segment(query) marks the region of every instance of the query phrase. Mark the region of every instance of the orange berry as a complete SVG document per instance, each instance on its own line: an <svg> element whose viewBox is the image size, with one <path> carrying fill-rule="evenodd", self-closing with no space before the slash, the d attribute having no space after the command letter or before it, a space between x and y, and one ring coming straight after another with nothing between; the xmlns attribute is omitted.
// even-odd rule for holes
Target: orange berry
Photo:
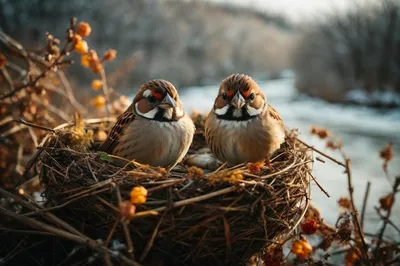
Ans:
<svg viewBox="0 0 400 266"><path fill-rule="evenodd" d="M98 79L94 80L93 80L91 84L92 89L96 91L102 88L103 84L102 80L96 80Z"/></svg>
<svg viewBox="0 0 400 266"><path fill-rule="evenodd" d="M99 59L97 54L94 50L90 50L89 53L82 55L81 59L81 63L84 67L89 68L95 73L98 73L103 67Z"/></svg>
<svg viewBox="0 0 400 266"><path fill-rule="evenodd" d="M92 71L95 73L101 73L99 72L103 69L103 65L98 61L94 61L91 66Z"/></svg>
<svg viewBox="0 0 400 266"><path fill-rule="evenodd" d="M92 98L92 105L94 105L97 109L101 109L104 108L106 101L105 97L101 95L96 96L93 100Z"/></svg>
<svg viewBox="0 0 400 266"><path fill-rule="evenodd" d="M77 42L74 47L75 51L81 54L87 54L88 52L88 45L86 41L84 40L80 40L82 41Z"/></svg>
<svg viewBox="0 0 400 266"><path fill-rule="evenodd" d="M134 216L136 209L137 208L128 201L123 201L119 204L119 208L121 216L129 220Z"/></svg>
<svg viewBox="0 0 400 266"><path fill-rule="evenodd" d="M74 45L75 45L80 42L82 41L82 37L80 35L76 34L74 34L72 38L72 41Z"/></svg>
<svg viewBox="0 0 400 266"><path fill-rule="evenodd" d="M81 58L81 63L84 67L89 68L90 68L91 62L91 56L88 54L84 54L86 55L82 55Z"/></svg>
<svg viewBox="0 0 400 266"><path fill-rule="evenodd" d="M148 193L146 189L142 186L138 186L133 188L130 193L130 199L131 203L135 205L139 205L145 203L147 200L147 195Z"/></svg>
<svg viewBox="0 0 400 266"><path fill-rule="evenodd" d="M307 240L299 239L295 241L294 240L291 250L291 252L301 259L305 259L308 258L312 250L312 246L309 244Z"/></svg>
<svg viewBox="0 0 400 266"><path fill-rule="evenodd" d="M85 22L80 22L77 27L76 31L80 36L85 37L89 36L91 32L91 28L89 24Z"/></svg>
<svg viewBox="0 0 400 266"><path fill-rule="evenodd" d="M104 60L111 61L115 59L116 57L117 51L113 49L110 49L104 53Z"/></svg>
<svg viewBox="0 0 400 266"><path fill-rule="evenodd" d="M307 218L304 223L301 224L301 229L304 234L309 235L316 233L316 232L318 228L318 224L316 220L309 218Z"/></svg>
<svg viewBox="0 0 400 266"><path fill-rule="evenodd" d="M7 63L6 57L1 53L0 54L0 68L4 67Z"/></svg>

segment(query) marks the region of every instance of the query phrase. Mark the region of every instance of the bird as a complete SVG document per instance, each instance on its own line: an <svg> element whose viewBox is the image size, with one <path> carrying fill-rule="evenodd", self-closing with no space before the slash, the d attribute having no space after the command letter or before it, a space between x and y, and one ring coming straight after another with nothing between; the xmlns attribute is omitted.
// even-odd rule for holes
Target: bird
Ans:
<svg viewBox="0 0 400 266"><path fill-rule="evenodd" d="M190 117L185 113L177 91L173 84L166 80L160 79L153 79L143 84L134 98L132 103L125 112L120 115L112 128L105 141L100 146L98 150L143 164L171 169L182 160L188 151L193 139L195 127Z"/></svg>
<svg viewBox="0 0 400 266"><path fill-rule="evenodd" d="M212 109L206 118L204 129L205 138L211 151L221 162L226 163L230 166L236 165L241 163L269 161L270 155L279 148L281 144L285 141L285 127L282 119L278 112L270 105L267 103L267 99L254 79L247 75L243 74L232 74L224 79L220 86Z"/></svg>

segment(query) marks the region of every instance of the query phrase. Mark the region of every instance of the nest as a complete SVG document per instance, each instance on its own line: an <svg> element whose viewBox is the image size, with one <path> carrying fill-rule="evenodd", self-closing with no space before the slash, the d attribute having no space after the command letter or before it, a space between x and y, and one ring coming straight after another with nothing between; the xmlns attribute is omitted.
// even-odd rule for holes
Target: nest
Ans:
<svg viewBox="0 0 400 266"><path fill-rule="evenodd" d="M86 123L84 129L77 125L64 125L48 136L37 159L36 165L40 173L40 179L45 188L44 196L47 200L46 207L62 219L92 238L109 242L116 241L127 244L124 252L131 253L138 262L146 265L155 259L162 260L165 265L224 265L242 265L253 255L272 243L284 238L297 226L308 206L311 160L307 149L298 142L295 137L287 137L286 141L271 158L269 164L260 163L238 165L232 168L221 168L206 174L200 169L195 167L179 166L168 173L163 169L151 167L132 162L128 162L122 167L115 163L115 158L95 151L89 143L92 135L100 127L99 123ZM122 219L119 205L121 201L129 199L129 193L135 186L143 186L148 190L147 203L136 206L136 211L129 221ZM199 147L204 147L204 139L200 127L190 152L194 154Z"/></svg>

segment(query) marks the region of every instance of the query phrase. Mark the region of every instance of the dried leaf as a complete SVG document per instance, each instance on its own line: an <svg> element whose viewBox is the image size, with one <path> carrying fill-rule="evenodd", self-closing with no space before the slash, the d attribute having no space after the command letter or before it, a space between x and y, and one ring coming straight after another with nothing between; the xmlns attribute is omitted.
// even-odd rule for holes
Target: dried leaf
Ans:
<svg viewBox="0 0 400 266"><path fill-rule="evenodd" d="M388 195L381 197L380 200L379 199L381 209L388 211L392 207L395 200L395 199L392 194L388 194Z"/></svg>

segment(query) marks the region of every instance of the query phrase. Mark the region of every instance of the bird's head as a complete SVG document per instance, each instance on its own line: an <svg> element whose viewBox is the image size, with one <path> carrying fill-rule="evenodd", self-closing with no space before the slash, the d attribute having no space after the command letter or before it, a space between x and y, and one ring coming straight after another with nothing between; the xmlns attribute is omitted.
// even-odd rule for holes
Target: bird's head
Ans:
<svg viewBox="0 0 400 266"><path fill-rule="evenodd" d="M178 93L175 87L168 81L160 79L155 79L147 82L142 85L138 93L135 97L133 102L136 114L147 119L161 121L166 122L179 120L184 114L181 101L179 99Z"/></svg>
<svg viewBox="0 0 400 266"><path fill-rule="evenodd" d="M219 119L241 121L250 119L259 115L262 111L266 102L266 98L255 81L249 76L242 74L233 74L224 79L221 84L219 90L217 97L215 101L213 111Z"/></svg>

